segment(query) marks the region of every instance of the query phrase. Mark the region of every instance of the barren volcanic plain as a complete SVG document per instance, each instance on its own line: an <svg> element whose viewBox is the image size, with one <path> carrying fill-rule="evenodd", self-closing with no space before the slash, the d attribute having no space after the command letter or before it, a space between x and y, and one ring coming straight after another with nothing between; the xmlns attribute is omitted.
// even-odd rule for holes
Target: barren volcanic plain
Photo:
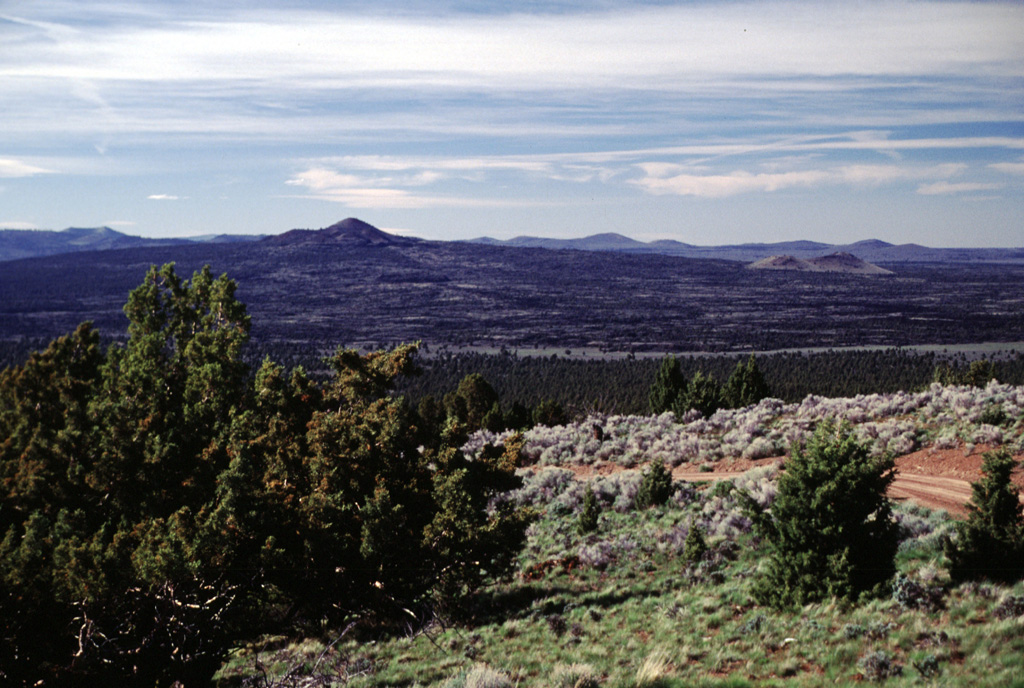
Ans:
<svg viewBox="0 0 1024 688"><path fill-rule="evenodd" d="M1020 341L1024 336L1024 265L1013 263L903 263L882 265L894 274L747 270L744 262L636 253L525 248L472 243L366 239L365 234L322 231L291 233L254 242L181 245L76 253L5 262L0 269L0 340L52 337L68 331L83 320L92 320L109 338L122 335L127 323L120 309L129 290L138 285L150 265L176 262L178 273L186 276L206 263L238 281L238 294L253 315L253 338L261 348L367 346L419 340L433 346L465 346L495 349L585 347L605 351L634 352L771 350L813 347L890 346Z"/></svg>

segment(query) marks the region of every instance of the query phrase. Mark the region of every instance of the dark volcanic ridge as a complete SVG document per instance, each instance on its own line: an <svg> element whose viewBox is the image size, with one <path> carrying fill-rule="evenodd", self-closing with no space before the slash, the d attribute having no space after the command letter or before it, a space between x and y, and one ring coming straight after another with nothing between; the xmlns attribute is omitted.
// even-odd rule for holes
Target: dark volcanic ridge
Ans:
<svg viewBox="0 0 1024 688"><path fill-rule="evenodd" d="M826 272L867 275L891 275L893 272L863 260L847 252L838 252L827 255L808 259L798 258L791 255L783 255L771 256L745 266L750 269L761 270L785 270L815 272Z"/></svg>
<svg viewBox="0 0 1024 688"><path fill-rule="evenodd" d="M285 246L329 244L339 244L357 246L377 246L410 245L418 243L419 239L390 234L356 218L347 218L328 227L317 230L303 229L294 229L282 234L265 238L264 243Z"/></svg>

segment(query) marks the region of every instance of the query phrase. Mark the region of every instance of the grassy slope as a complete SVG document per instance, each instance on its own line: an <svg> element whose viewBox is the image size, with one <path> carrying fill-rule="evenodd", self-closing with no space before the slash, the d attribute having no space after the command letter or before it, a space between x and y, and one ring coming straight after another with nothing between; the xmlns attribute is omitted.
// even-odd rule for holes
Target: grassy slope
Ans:
<svg viewBox="0 0 1024 688"><path fill-rule="evenodd" d="M605 509L598 533L583 537L575 532L574 498L527 498L546 510L532 530L517 580L488 590L477 602L474 624L447 628L437 624L415 635L370 642L345 638L325 650L332 637L251 646L238 650L222 671L223 686L251 673L257 659L278 676L289 666L306 665L301 674L345 679L345 685L479 685L480 674L466 682L465 675L481 663L500 673L482 684L532 686L573 685L566 680L570 665L583 664L606 686L663 685L667 686L818 685L863 681L865 656L881 651L902 668L902 676L887 679L888 685L946 685L1005 686L1024 681L1024 616L999 621L992 613L1008 595L1024 595L1024 586L965 585L947 590L942 610L906 609L893 599L874 600L855 607L824 603L782 612L756 606L749 593L758 565L758 546L735 513L735 500L707 487L695 491L682 489L668 505L644 511ZM900 570L927 586L945 584L940 540L950 521L946 515L911 507L900 509L908 536L900 550ZM680 557L684 531L695 520L709 529L713 555L699 567L687 566ZM926 667L933 661L938 673L926 681L913 663Z"/></svg>
<svg viewBox="0 0 1024 688"><path fill-rule="evenodd" d="M896 508L903 538L897 560L901 573L928 589L942 590L942 604L936 609L906 608L893 596L845 606L830 602L781 612L757 605L751 595L762 551L738 505L731 484L768 506L774 494L776 466L756 469L724 485L678 483L667 505L638 511L631 505L640 479L638 470L619 472L590 481L603 509L598 532L583 536L576 531L584 488L569 470L552 465L524 474L524 487L507 497L542 514L531 528L515 579L482 592L465 611L473 621L452 627L436 623L403 637L326 633L318 639L262 638L236 650L220 672L220 685L294 686L331 685L453 686L707 686L853 684L898 666L902 674L884 679L888 685L1024 686L1024 581L1010 587L983 584L949 585L941 543L954 524L949 515L902 503ZM891 450L906 439L906 448L971 442L980 432L1018 450L1024 441L1024 389L992 384L983 389L934 387L924 392L827 400L811 397L796 406L771 401L682 426L667 418L604 418L605 438L597 445L611 463L642 464L659 454L680 455L690 433L701 438L701 455L727 457L778 433L778 442L830 414L849 419L876 451ZM563 464L595 459L590 421L528 433L525 454L540 463ZM711 551L696 567L682 560L683 543L693 523L706 532ZM1004 619L996 613L1011 597L1019 598L1019 609ZM572 678L587 673L597 682L577 684ZM552 461L545 461L544 446L553 447Z"/></svg>

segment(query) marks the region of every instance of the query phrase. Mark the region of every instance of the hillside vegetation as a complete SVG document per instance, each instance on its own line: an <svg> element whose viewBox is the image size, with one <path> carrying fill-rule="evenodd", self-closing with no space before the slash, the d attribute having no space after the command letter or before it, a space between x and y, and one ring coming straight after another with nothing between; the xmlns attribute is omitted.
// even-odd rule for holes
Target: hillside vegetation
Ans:
<svg viewBox="0 0 1024 688"><path fill-rule="evenodd" d="M890 680L893 684L1011 685L1024 671L1024 522L1017 488L1024 433L1024 388L991 379L990 365L939 369L926 389L788 402L772 397L753 357L739 363L721 391L701 372L686 379L672 358L662 362L672 395L649 389L648 404L665 403L661 415L593 413L569 418L553 403L539 403L528 417L511 412L481 374L469 375L440 399L414 407L395 391L395 380L416 373L415 344L367 353L341 348L329 358L330 374L320 380L269 359L250 367L243 354L251 324L233 281L202 268L186 281L167 265L150 269L123 309L130 323L126 342L103 348L97 329L86 323L0 375L0 678L9 685L242 686L643 686L803 684ZM887 498L896 455L929 448L987 452L965 521ZM684 463L711 472L720 464L790 456L719 484L674 482L670 471ZM702 405L711 392L721 395L714 408Z"/></svg>

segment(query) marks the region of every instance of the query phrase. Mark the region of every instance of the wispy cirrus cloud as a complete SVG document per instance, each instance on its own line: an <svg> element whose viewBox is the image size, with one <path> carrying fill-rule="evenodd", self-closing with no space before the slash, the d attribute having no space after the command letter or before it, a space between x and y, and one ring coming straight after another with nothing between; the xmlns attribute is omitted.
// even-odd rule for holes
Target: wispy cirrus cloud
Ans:
<svg viewBox="0 0 1024 688"><path fill-rule="evenodd" d="M829 185L874 186L932 178L949 178L963 171L966 165L952 163L923 167L888 165L842 165L831 168L798 170L782 172L755 172L737 170L721 174L702 174L685 171L685 167L661 163L642 163L637 166L644 172L644 176L629 182L651 193L718 198L754 192L773 192L791 188L810 188Z"/></svg>
<svg viewBox="0 0 1024 688"><path fill-rule="evenodd" d="M307 190L303 197L339 203L352 208L385 208L416 209L442 207L491 207L497 205L507 205L509 201L500 201L478 198L454 196L440 192L426 193L412 191L408 188L396 188L400 186L421 187L441 179L442 174L423 172L398 178L389 176L383 177L363 176L345 173L320 167L308 169L287 180L285 184Z"/></svg>
<svg viewBox="0 0 1024 688"><path fill-rule="evenodd" d="M946 181L940 181L932 183L920 185L917 190L917 193L923 195L947 195L996 190L1003 188L1004 184L992 183L968 182L953 183Z"/></svg>
<svg viewBox="0 0 1024 688"><path fill-rule="evenodd" d="M10 132L89 132L117 136L201 133L229 138L270 137L285 141L314 129L326 136L390 130L491 136L625 134L638 119L655 132L667 113L677 112L694 123L725 101L736 114L753 107L763 116L808 121L821 118L883 123L978 119L960 103L966 90L1006 112L981 116L1011 117L1015 109L1001 98L1010 80L1024 76L1019 36L1024 34L1024 11L1015 3L917 2L813 3L793 2L695 3L648 7L610 4L598 10L535 14L510 9L497 13L370 13L362 9L234 9L221 5L182 14L178 5L154 3L141 12L130 6L63 3L50 10L25 5L0 18L0 26L17 39L0 41L0 95L7 105L4 122ZM433 95L474 94L442 108L409 108L410 92ZM600 118L580 118L572 100L591 93L609 106ZM373 113L343 108L325 115L320 105L351 93ZM814 106L815 98L851 99L826 112ZM43 103L62 114L42 122L36 114ZM506 95L527 93L537 98L508 100ZM502 120L501 110L511 108L519 115ZM633 111L633 122L613 113ZM117 141L96 143L104 151Z"/></svg>
<svg viewBox="0 0 1024 688"><path fill-rule="evenodd" d="M311 161L311 165L285 181L286 185L307 189L312 197L344 203L353 207L379 208L476 207L497 207L550 205L551 201L541 201L524 198L515 201L500 197L471 198L464 193L465 189L474 187L493 188L495 184L508 184L526 188L533 184L552 182L569 184L606 183L629 170L625 165L596 164L599 154L552 154L475 156L383 156L375 155L330 157ZM463 193L454 192L454 188L461 188ZM610 157L627 155L621 152Z"/></svg>
<svg viewBox="0 0 1024 688"><path fill-rule="evenodd" d="M681 79L702 81L724 75L981 74L1020 75L1019 37L1024 29L1024 16L1013 3L922 2L816 3L790 2L698 3L640 8L621 5L602 10L536 14L508 10L490 15L443 13L434 16L317 10L237 10L212 8L192 19L182 17L174 5L165 5L163 15L141 17L125 14L101 31L75 30L75 23L93 19L97 12L64 4L64 14L45 22L7 16L25 32L36 28L46 39L24 36L7 55L1 75L112 81L300 81L307 87L417 86L507 88L619 87L628 78L632 87L675 88Z"/></svg>
<svg viewBox="0 0 1024 688"><path fill-rule="evenodd" d="M1004 162L991 164L987 167L1005 174L1016 175L1024 175L1024 162Z"/></svg>
<svg viewBox="0 0 1024 688"><path fill-rule="evenodd" d="M933 138L889 140L884 132L851 132L824 137L741 140L632 150L628 149L572 153L478 156L346 156L321 158L285 182L289 185L306 188L315 195L367 207L385 207L391 201L402 207L426 207L451 203L443 199L443 185L458 181L484 185L501 180L508 183L554 182L572 184L611 184L639 189L648 194L723 198L743 194L776 192L785 189L847 186L864 188L916 183L918 195L935 195L999 189L1001 184L963 179L953 184L949 179L976 173L964 162L921 163L903 160L904 155L926 154L932 157L941 151L1002 148L1009 151L1024 148L1024 137L965 137L950 139ZM896 161L891 163L841 163L845 155L873 154ZM730 164L731 159L741 161L747 167Z"/></svg>
<svg viewBox="0 0 1024 688"><path fill-rule="evenodd" d="M152 194L147 196L147 200L166 201L176 201L182 198L176 195L166 194Z"/></svg>
<svg viewBox="0 0 1024 688"><path fill-rule="evenodd" d="M19 160L0 158L0 178L8 178L29 177L42 174L49 174L55 171L26 163Z"/></svg>

